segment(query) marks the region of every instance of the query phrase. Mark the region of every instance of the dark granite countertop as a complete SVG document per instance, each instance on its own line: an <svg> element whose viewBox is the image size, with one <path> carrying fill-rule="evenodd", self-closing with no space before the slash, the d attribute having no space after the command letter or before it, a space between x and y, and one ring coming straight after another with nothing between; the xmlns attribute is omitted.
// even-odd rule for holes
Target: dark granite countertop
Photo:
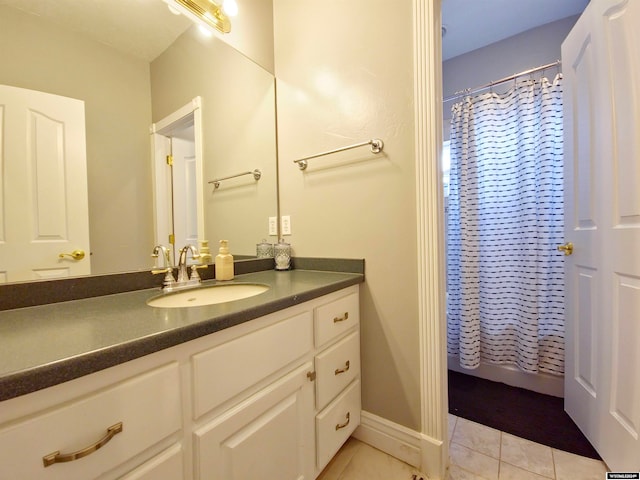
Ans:
<svg viewBox="0 0 640 480"><path fill-rule="evenodd" d="M51 386L174 346L312 299L364 281L364 274L321 271L297 270L279 272L268 270L236 276L233 281L223 283L257 283L269 285L270 289L256 296L223 304L184 308L155 308L147 305L146 300L160 293L158 288L141 290L10 310L0 311L0 402ZM205 281L202 285L213 285L216 281Z"/></svg>

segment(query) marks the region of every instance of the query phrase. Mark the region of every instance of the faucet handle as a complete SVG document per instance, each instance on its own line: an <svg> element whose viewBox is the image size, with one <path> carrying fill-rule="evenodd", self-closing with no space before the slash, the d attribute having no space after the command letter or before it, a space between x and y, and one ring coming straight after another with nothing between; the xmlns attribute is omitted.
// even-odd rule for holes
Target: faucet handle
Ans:
<svg viewBox="0 0 640 480"><path fill-rule="evenodd" d="M195 281L199 283L201 282L201 278L197 270L203 268L207 268L207 265L199 265L193 264L192 263L191 268L190 280Z"/></svg>
<svg viewBox="0 0 640 480"><path fill-rule="evenodd" d="M168 268L168 270L163 280L163 288L167 289L168 288L172 287L176 282L176 281L173 275L173 271L172 268Z"/></svg>

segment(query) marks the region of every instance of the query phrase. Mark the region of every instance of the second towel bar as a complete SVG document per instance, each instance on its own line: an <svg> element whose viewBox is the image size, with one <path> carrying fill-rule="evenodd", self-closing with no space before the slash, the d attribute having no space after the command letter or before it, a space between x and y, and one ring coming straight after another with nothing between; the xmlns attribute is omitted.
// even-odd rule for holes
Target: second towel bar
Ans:
<svg viewBox="0 0 640 480"><path fill-rule="evenodd" d="M380 139L372 139L367 141L352 145L331 150L320 153L292 161L298 164L300 170L305 170L308 165L307 160L319 157L352 149L357 148L362 146L371 145L371 152L376 154L381 152L384 146L384 142Z"/></svg>
<svg viewBox="0 0 640 480"><path fill-rule="evenodd" d="M221 181L230 179L246 175L252 175L257 182L261 177L261 171L258 169L254 169L256 170L244 172L237 174L225 177L212 180L207 183L213 184L215 189L219 188Z"/></svg>

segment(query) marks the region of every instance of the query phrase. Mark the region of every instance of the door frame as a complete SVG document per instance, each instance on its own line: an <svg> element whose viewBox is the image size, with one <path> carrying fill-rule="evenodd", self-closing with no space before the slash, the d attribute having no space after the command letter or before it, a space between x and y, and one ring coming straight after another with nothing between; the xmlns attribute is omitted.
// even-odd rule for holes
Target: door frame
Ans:
<svg viewBox="0 0 640 480"><path fill-rule="evenodd" d="M448 408L445 297L444 226L444 200L440 161L442 145L442 65L441 42L441 0L413 0L414 40L414 107L417 231L418 298L421 408L421 469L431 478L444 480L449 461L448 442Z"/></svg>
<svg viewBox="0 0 640 480"><path fill-rule="evenodd" d="M204 182L202 112L202 98L198 95L190 102L159 121L150 125L150 131L152 158L153 204L154 217L153 222L155 243L164 245L167 241L167 232L172 231L169 224L171 216L170 205L171 199L167 186L170 180L167 175L166 160L169 151L165 136L172 131L193 123L196 170L196 197L198 241L201 243L204 239Z"/></svg>

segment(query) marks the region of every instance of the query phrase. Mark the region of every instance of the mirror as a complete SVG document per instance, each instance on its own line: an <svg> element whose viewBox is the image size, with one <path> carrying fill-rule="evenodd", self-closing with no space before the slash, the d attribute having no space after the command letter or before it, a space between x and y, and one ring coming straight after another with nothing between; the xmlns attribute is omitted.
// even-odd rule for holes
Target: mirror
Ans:
<svg viewBox="0 0 640 480"><path fill-rule="evenodd" d="M205 36L188 18L171 14L163 0L80 2L73 0L0 0L0 42L11 47L0 50L0 84L29 89L83 100L85 108L89 226L91 275L151 269L154 260L149 257L155 243L167 244L169 239L157 238L153 179L151 126L199 97L202 123L202 198L204 225L197 238L208 240L215 257L218 239L228 239L232 255L255 256L255 245L268 235L268 217L277 215L277 200L272 15L270 0L238 0L239 15L232 19L232 34ZM261 171L260 181L245 175L221 182L217 189L207 181L257 169ZM0 249L0 271L5 262ZM10 202L0 203L10 210Z"/></svg>

